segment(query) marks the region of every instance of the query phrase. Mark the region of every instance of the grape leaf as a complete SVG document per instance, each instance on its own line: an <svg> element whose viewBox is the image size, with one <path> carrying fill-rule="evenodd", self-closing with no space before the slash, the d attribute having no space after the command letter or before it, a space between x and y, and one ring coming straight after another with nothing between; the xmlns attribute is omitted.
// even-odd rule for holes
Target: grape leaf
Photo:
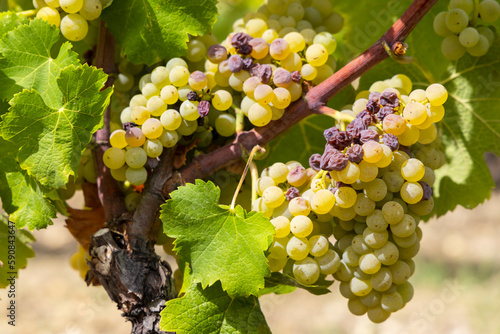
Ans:
<svg viewBox="0 0 500 334"><path fill-rule="evenodd" d="M77 54L71 51L71 43L67 42L62 45L57 56L53 57L51 49L58 41L60 37L58 29L45 21L39 19L31 21L28 25L23 25L5 35L0 41L0 99L10 100L14 94L24 89L35 89L49 107L56 108L62 96L57 86L56 81L61 69L67 66L79 64Z"/></svg>
<svg viewBox="0 0 500 334"><path fill-rule="evenodd" d="M26 16L22 15L18 15L17 13L13 12L0 12L0 37L1 37L6 33L14 29L20 25L25 23L28 22Z"/></svg>
<svg viewBox="0 0 500 334"><path fill-rule="evenodd" d="M122 0L116 1L102 13L102 17L122 48L122 52L134 63L145 63L150 65L163 59L181 56L186 54L188 35L202 35L210 32L212 26L216 20L217 13L216 0Z"/></svg>
<svg viewBox="0 0 500 334"><path fill-rule="evenodd" d="M160 329L164 331L175 332L178 334L188 333L211 334L232 334L239 333L252 334L271 333L260 307L258 299L254 296L246 297L230 297L222 288L219 282L203 290L200 284L192 284L184 296L179 298L168 301L161 313Z"/></svg>
<svg viewBox="0 0 500 334"><path fill-rule="evenodd" d="M75 175L79 165L81 153L90 141L92 134L102 126L102 115L108 103L112 92L110 88L100 92L107 78L101 70L84 65L79 67L69 66L63 69L56 81L59 88L61 97L53 108L45 104L41 95L35 90L26 90L16 95L10 102L11 106L10 112L2 116L3 120L0 128L3 138L15 142L21 146L18 156L21 168L25 169L43 185L55 188L64 187L70 175Z"/></svg>
<svg viewBox="0 0 500 334"><path fill-rule="evenodd" d="M247 212L238 205L232 212L225 207L219 206L220 189L211 182L196 180L196 185L188 184L171 193L171 198L162 207L161 219L164 225L164 232L169 236L175 238L175 249L183 261L190 263L194 281L202 283L203 287L211 285L220 279L223 288L231 296L247 296L251 294L256 295L260 289L264 287L264 277L270 274L264 253L271 243L274 232L274 226L261 213Z"/></svg>
<svg viewBox="0 0 500 334"><path fill-rule="evenodd" d="M20 168L15 159L17 148L14 143L6 141L0 137L0 168L0 196L2 200L3 209L10 214L10 220L15 222L17 228L27 227L31 230L45 228L52 223L51 218L56 218L56 211L54 207L45 197L47 190Z"/></svg>
<svg viewBox="0 0 500 334"><path fill-rule="evenodd" d="M264 290L269 288L272 292L276 292L272 290L281 287L288 287L301 288L315 295L321 295L331 293L331 291L327 288L335 282L333 280L329 281L321 278L313 285L304 285L295 280L293 277L277 272L273 272L271 276L266 278L266 287Z"/></svg>
<svg viewBox="0 0 500 334"><path fill-rule="evenodd" d="M13 225L9 225L8 220L4 215L0 214L0 266L3 270L0 270L0 288L4 288L10 285L8 279L12 276L17 278L19 270L23 268L27 265L27 259L34 257L35 254L33 250L28 244L34 242L35 238L28 231L15 229ZM9 258L9 251L14 252L12 255L16 258L12 263L13 258Z"/></svg>

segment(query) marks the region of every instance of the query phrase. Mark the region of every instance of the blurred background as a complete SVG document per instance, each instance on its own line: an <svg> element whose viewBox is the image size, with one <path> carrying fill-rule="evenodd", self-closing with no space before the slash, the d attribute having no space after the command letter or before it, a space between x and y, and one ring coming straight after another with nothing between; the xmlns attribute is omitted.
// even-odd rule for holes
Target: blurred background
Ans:
<svg viewBox="0 0 500 334"><path fill-rule="evenodd" d="M300 289L289 295L268 295L261 298L261 306L273 334L321 334L326 333L345 334L405 334L436 333L459 334L489 334L500 333L500 252L500 192L493 192L490 200L470 211L460 207L443 217L421 224L423 235L420 252L415 259L417 269L410 281L414 286L415 295L412 301L382 324L374 325L365 317L356 317L347 310L347 301L338 293L338 282L332 286L330 295L314 296ZM70 257L77 249L77 244L65 227L64 217L59 217L49 229L34 232L37 241L33 246L37 257L29 260L27 268L20 272L20 278L17 282L17 319L15 328L8 326L3 314L0 323L0 334L23 333L52 334L113 333L124 334L130 332L130 326L121 315L102 287L87 287L79 273L70 267ZM224 0L220 2L221 16L214 29L215 35L222 36L228 33L233 21L259 5L261 1ZM485 155L497 185L500 185L500 159L492 155ZM82 207L81 195L76 195L69 204L77 209ZM5 289L0 291L2 310L7 297ZM176 262L165 254L165 258L170 263ZM160 247L157 252L164 255Z"/></svg>

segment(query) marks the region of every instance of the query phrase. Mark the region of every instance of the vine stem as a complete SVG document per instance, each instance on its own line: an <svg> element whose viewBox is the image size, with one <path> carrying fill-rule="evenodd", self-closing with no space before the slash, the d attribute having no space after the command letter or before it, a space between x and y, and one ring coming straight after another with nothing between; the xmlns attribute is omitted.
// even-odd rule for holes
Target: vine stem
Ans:
<svg viewBox="0 0 500 334"><path fill-rule="evenodd" d="M325 106L326 102L349 84L380 62L390 56L382 45L382 40L392 48L395 43L404 41L409 34L432 7L436 4L438 0L415 0L405 12L381 38L367 50L317 86L310 89L304 98L293 103L281 119L272 122L265 127L255 128L246 132L239 133L233 142L210 153L196 157L192 162L181 171L182 176L185 182L192 182L196 179L206 177L212 173L229 165L242 158L243 149L249 151L256 145L263 146L292 126L313 113L332 113Z"/></svg>

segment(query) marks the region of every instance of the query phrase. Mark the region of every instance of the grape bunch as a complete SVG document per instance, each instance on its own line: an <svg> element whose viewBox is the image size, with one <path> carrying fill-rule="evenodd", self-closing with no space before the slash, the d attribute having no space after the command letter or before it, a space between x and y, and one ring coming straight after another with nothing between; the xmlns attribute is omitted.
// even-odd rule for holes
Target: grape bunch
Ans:
<svg viewBox="0 0 500 334"><path fill-rule="evenodd" d="M86 37L89 30L89 26L87 21L91 21L100 17L103 8L110 4L112 0L33 0L33 5L38 11L35 17L46 21L59 28L63 36L70 41L80 41Z"/></svg>
<svg viewBox="0 0 500 334"><path fill-rule="evenodd" d="M346 127L344 124L324 130L324 136L327 142L323 154L313 154L309 160L310 168L306 169L297 163L277 163L264 170L256 183L256 190L261 197L253 202L253 210L261 212L271 219L277 233L269 249L268 261L271 271L282 271L303 284L314 284L323 275L332 274L340 283L340 293L348 299L348 308L355 315L367 314L371 321L378 323L383 321L410 301L414 291L408 280L416 268L412 259L419 251L422 232L419 226L421 217L430 214L434 205L432 186L435 180L434 170L445 164L444 156L440 149L435 123L443 118L447 91L441 84L431 84L426 90L412 89L412 82L407 76L399 74L388 80L375 82L368 91L360 92L354 104L341 112L353 118ZM332 246L328 239L332 231L327 226L334 224L333 236L336 241Z"/></svg>
<svg viewBox="0 0 500 334"><path fill-rule="evenodd" d="M454 60L459 60L466 52L475 57L480 57L486 54L491 46L495 38L495 33L493 29L484 24L493 24L500 16L500 4L495 0L483 0L480 2L472 0L451 0L449 4L449 11L440 12L434 19L433 26L435 33L444 38L441 45L442 52L447 59Z"/></svg>

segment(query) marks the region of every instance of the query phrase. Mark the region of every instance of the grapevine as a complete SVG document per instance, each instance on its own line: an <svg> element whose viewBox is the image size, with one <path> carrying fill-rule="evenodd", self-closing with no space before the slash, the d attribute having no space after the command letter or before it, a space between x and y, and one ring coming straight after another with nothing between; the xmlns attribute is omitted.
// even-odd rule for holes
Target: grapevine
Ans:
<svg viewBox="0 0 500 334"><path fill-rule="evenodd" d="M0 198L8 217L0 216L0 229L13 222L19 230L48 228L57 212L67 217L67 228L80 245L68 261L88 285L101 285L132 325L132 333L270 332L258 299L263 295L289 293L298 288L320 295L337 288L347 301L347 310L378 325L410 303L414 294L410 278L418 269L414 261L420 249L423 222L460 206L473 207L489 196L492 186L489 177L475 177L486 166L480 157L487 149L496 152L497 117L491 113L498 95L497 22L500 6L496 0L451 0L446 8L435 0L414 0L406 11L380 12L373 23L389 28L378 40L361 28L364 18L343 2L334 4L329 0L268 0L228 25L224 35L210 33L217 19L216 0L182 2L78 0L10 0L0 11L0 91L0 150L5 157L0 164ZM445 39L422 47L422 38L429 28ZM176 271L156 253L155 244L176 261ZM77 210L67 204L82 192L85 209ZM15 235L22 243L32 242L27 236ZM20 264L33 254L26 251ZM472 129L481 135L471 139Z"/></svg>

